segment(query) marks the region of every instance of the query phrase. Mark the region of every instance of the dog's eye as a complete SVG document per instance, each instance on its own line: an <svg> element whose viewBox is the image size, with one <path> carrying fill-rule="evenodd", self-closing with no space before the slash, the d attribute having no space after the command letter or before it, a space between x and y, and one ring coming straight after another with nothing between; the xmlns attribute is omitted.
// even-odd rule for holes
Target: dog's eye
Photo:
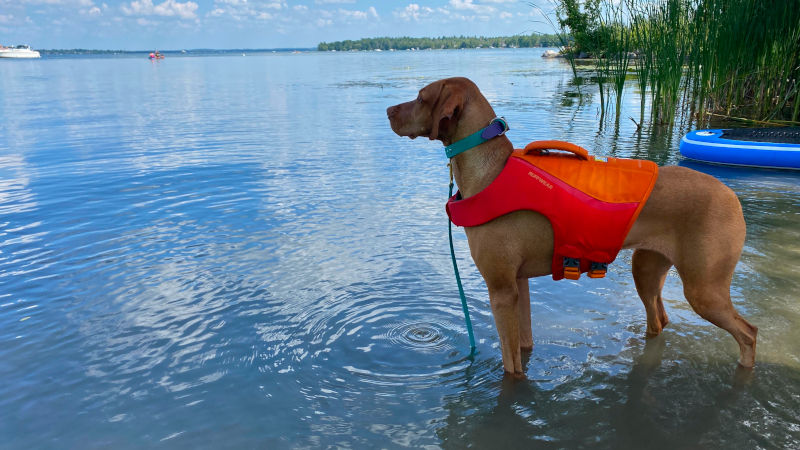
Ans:
<svg viewBox="0 0 800 450"><path fill-rule="evenodd" d="M422 103L423 100L422 99L421 95L418 95L417 99L416 97L416 102L418 103Z"/></svg>

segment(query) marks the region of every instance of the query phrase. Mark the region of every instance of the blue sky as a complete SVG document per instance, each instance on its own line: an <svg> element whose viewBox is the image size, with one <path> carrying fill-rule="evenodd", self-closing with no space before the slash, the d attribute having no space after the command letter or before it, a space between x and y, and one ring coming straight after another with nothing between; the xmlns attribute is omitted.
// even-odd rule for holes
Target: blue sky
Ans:
<svg viewBox="0 0 800 450"><path fill-rule="evenodd" d="M552 31L528 0L449 0L427 1L392 0L388 1L366 0L0 0L0 45L28 44L37 49L79 48L140 50L153 49L314 47L320 42L383 36L500 36ZM546 10L551 9L552 0L538 0L537 4Z"/></svg>

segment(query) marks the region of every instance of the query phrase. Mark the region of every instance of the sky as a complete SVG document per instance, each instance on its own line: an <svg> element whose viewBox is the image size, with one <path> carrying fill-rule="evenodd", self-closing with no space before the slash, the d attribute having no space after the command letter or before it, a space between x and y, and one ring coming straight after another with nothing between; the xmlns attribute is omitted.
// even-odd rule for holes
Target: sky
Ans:
<svg viewBox="0 0 800 450"><path fill-rule="evenodd" d="M552 9L552 0L435 0L429 1L379 0L0 0L0 45L28 44L35 49L69 49L74 48L135 50L217 48L308 48L324 42L375 37L503 36L553 31L533 3L539 4L546 12Z"/></svg>

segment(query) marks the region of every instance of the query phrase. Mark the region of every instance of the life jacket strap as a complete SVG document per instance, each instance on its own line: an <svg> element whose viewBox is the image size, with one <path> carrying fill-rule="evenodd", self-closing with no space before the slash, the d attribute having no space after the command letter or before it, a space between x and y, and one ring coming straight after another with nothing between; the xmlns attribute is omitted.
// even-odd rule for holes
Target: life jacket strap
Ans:
<svg viewBox="0 0 800 450"><path fill-rule="evenodd" d="M564 257L563 260L564 273L564 277L571 280L578 280L580 277L580 259L574 258Z"/></svg>
<svg viewBox="0 0 800 450"><path fill-rule="evenodd" d="M581 273L581 258L576 258L564 257L563 259L564 277L571 280L579 280ZM606 276L608 265L607 263L601 263L592 261L590 264L590 269L587 274L591 278L595 279L599 278L603 278Z"/></svg>
<svg viewBox="0 0 800 450"><path fill-rule="evenodd" d="M604 263L592 262L591 265L590 270L587 275L591 278L604 278L607 272L608 264Z"/></svg>

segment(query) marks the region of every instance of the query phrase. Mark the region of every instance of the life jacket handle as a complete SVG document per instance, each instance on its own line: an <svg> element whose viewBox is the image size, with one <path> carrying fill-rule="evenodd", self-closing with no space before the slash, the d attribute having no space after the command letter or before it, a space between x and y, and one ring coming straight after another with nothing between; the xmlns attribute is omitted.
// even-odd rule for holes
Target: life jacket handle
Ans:
<svg viewBox="0 0 800 450"><path fill-rule="evenodd" d="M590 158L587 150L577 145L568 142L555 140L542 140L540 141L535 141L528 144L526 146L523 150L523 154L527 155L535 152L541 154L543 150L561 150L573 153L583 160L589 160Z"/></svg>

